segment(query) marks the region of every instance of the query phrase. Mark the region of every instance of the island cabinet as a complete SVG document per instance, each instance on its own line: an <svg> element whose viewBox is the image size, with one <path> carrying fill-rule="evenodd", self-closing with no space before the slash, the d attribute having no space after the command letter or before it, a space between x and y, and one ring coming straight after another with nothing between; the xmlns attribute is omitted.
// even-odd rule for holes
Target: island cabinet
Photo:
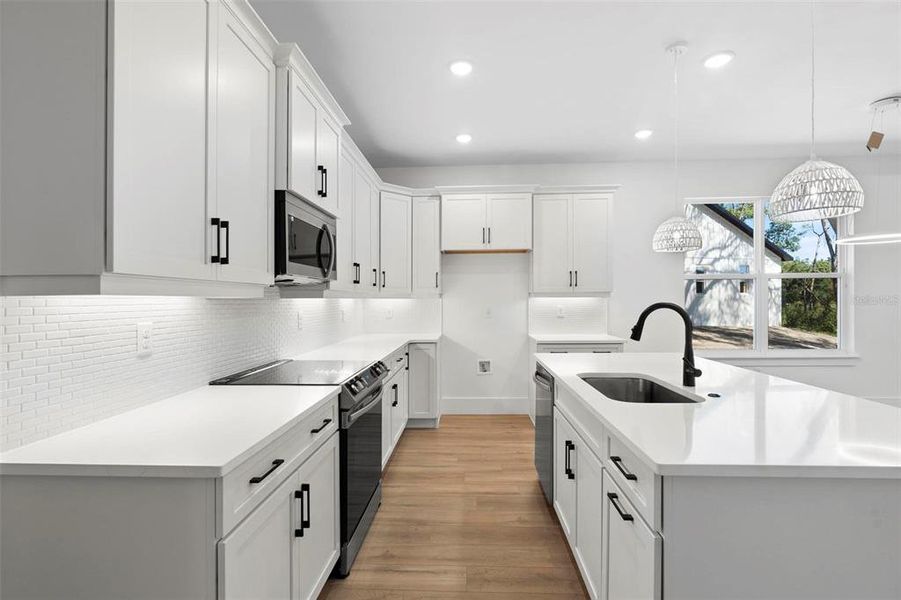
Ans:
<svg viewBox="0 0 901 600"><path fill-rule="evenodd" d="M4 119L3 156L17 156L15 168L4 168L1 285L4 294L112 293L186 295L260 295L273 278L273 248L275 97L274 39L244 0L186 0L182 2L131 1L3 4L4 33L4 52L32 57L28 61L11 61L4 76Z"/></svg>
<svg viewBox="0 0 901 600"><path fill-rule="evenodd" d="M441 201L441 249L445 252L526 252L532 248L532 193L456 194L442 194Z"/></svg>
<svg viewBox="0 0 901 600"><path fill-rule="evenodd" d="M535 194L534 199L534 250L532 256L532 292L568 295L580 295L611 292L612 288L609 257L610 217L613 192L600 193L556 194Z"/></svg>
<svg viewBox="0 0 901 600"><path fill-rule="evenodd" d="M0 598L135 599L160 598L310 600L318 596L340 555L339 446L337 394L310 410L282 434L218 476L219 467L159 464L117 467L105 464L60 466L29 474L3 474L0 478Z"/></svg>

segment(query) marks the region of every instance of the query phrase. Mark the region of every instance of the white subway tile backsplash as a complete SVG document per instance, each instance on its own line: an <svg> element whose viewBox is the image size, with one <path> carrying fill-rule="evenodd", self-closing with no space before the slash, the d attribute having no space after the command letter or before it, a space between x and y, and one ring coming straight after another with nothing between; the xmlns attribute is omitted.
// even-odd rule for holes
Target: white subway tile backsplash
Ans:
<svg viewBox="0 0 901 600"><path fill-rule="evenodd" d="M291 356L363 332L363 301L331 299L280 299L275 291L268 291L264 299L224 299L92 296L3 297L0 321L0 449L7 449L89 423L206 384L209 380L265 361ZM153 353L147 357L137 357L137 322L153 323ZM303 330L298 329L297 312L303 313Z"/></svg>

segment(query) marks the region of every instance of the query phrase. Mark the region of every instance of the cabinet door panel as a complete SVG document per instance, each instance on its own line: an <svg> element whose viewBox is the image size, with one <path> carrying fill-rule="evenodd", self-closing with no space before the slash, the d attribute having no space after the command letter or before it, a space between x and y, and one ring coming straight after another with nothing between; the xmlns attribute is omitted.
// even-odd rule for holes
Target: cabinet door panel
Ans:
<svg viewBox="0 0 901 600"><path fill-rule="evenodd" d="M532 256L532 288L534 292L572 292L572 232L571 195L536 195L534 199L534 250Z"/></svg>
<svg viewBox="0 0 901 600"><path fill-rule="evenodd" d="M289 138L288 183L289 189L308 200L315 201L319 187L319 175L316 169L316 140L317 118L316 104L311 93L294 71L289 71Z"/></svg>
<svg viewBox="0 0 901 600"><path fill-rule="evenodd" d="M368 276L368 287L373 293L379 292L380 246L380 235L381 231L380 224L380 192L374 185L370 191L370 218L369 222L370 230L370 268L367 272ZM367 281L367 279L364 275L364 281Z"/></svg>
<svg viewBox="0 0 901 600"><path fill-rule="evenodd" d="M175 3L118 2L112 8L112 33L114 40L112 74L112 268L113 272L212 280L216 274L208 252L208 242L213 241L207 209L207 121L208 3L202 0Z"/></svg>
<svg viewBox="0 0 901 600"><path fill-rule="evenodd" d="M406 370L397 376L395 382L398 388L391 390L394 395L394 399L392 402L392 445L396 445L404 431L408 417L409 408L408 393L408 376Z"/></svg>
<svg viewBox="0 0 901 600"><path fill-rule="evenodd" d="M482 194L457 194L444 196L441 200L441 236L442 250L453 251L481 250L487 248L486 198Z"/></svg>
<svg viewBox="0 0 901 600"><path fill-rule="evenodd" d="M292 584L292 566L296 561L294 554L294 524L300 520L294 508L294 492L299 489L296 472L279 487L234 530L218 543L218 597L222 600L245 600L249 599L280 600L291 598Z"/></svg>
<svg viewBox="0 0 901 600"><path fill-rule="evenodd" d="M603 546L606 600L658 600L661 596L660 575L661 537L649 528L613 480L605 472L604 479L603 529L605 533ZM623 512L623 516L616 508L616 504ZM616 494L614 499L608 494Z"/></svg>
<svg viewBox="0 0 901 600"><path fill-rule="evenodd" d="M409 375L408 379L409 389L409 418L438 418L438 410L437 344L409 344Z"/></svg>
<svg viewBox="0 0 901 600"><path fill-rule="evenodd" d="M337 234L337 257L336 264L338 283L337 287L343 289L353 289L358 286L354 283L358 271L355 266L356 258L354 251L355 224L354 217L354 171L352 162L343 154L340 158L341 165L338 192Z"/></svg>
<svg viewBox="0 0 901 600"><path fill-rule="evenodd" d="M303 600L311 600L317 597L331 572L340 552L339 487L339 435L336 431L300 468L298 474L298 480L303 497L296 506L298 510L303 509L304 515L298 515L298 523L308 516L309 527L304 527L303 536L295 537L296 553L294 564L297 592L294 597Z"/></svg>
<svg viewBox="0 0 901 600"><path fill-rule="evenodd" d="M411 208L411 197L389 192L383 192L381 198L381 216L380 289L384 292L398 292L402 293L411 291L411 272L410 249L411 239L410 230Z"/></svg>
<svg viewBox="0 0 901 600"><path fill-rule="evenodd" d="M355 170L354 177L354 260L360 264L360 282L357 287L364 289L372 288L371 283L371 271L373 267L372 256L372 197L373 189L369 181L360 170Z"/></svg>
<svg viewBox="0 0 901 600"><path fill-rule="evenodd" d="M413 291L430 292L440 292L440 205L438 197L414 198L412 209L412 250L413 272Z"/></svg>
<svg viewBox="0 0 901 600"><path fill-rule="evenodd" d="M216 129L210 133L213 140L214 188L216 199L215 216L228 223L227 233L222 231L223 257L227 254L228 264L220 264L218 278L225 281L267 284L273 281L272 234L274 191L274 149L275 65L245 27L225 5L219 5L217 51L214 64L217 72L213 114Z"/></svg>
<svg viewBox="0 0 901 600"><path fill-rule="evenodd" d="M609 224L610 207L612 200L609 195L597 194L577 194L573 196L572 211L572 229L573 269L576 274L574 289L575 293L606 292L611 290L611 280L609 270L608 241L610 233Z"/></svg>
<svg viewBox="0 0 901 600"><path fill-rule="evenodd" d="M576 480L570 477L568 471L578 472L577 460L578 456L577 452L572 450L571 446L576 444L578 438L575 432L559 411L554 409L554 507L566 536L571 546L576 547Z"/></svg>
<svg viewBox="0 0 901 600"><path fill-rule="evenodd" d="M495 250L527 250L532 248L532 194L500 194L494 195L488 194L487 199L488 248Z"/></svg>
<svg viewBox="0 0 901 600"><path fill-rule="evenodd" d="M310 199L329 213L337 214L338 206L337 190L339 177L339 139L340 135L338 127L325 117L323 111L318 111L316 131L316 149L317 175L319 183L319 192ZM321 166L322 174L318 173Z"/></svg>
<svg viewBox="0 0 901 600"><path fill-rule="evenodd" d="M603 470L602 463L585 444L579 440L577 451L578 469L576 473L577 502L576 535L577 541L576 554L582 570L585 583L591 597L595 599L600 598L602 568L603 562L602 552L603 546L603 501L602 484Z"/></svg>
<svg viewBox="0 0 901 600"><path fill-rule="evenodd" d="M382 464L383 470L389 459L393 448L392 427L392 404L394 400L394 394L392 386L396 383L396 378L393 378L384 384L382 399Z"/></svg>

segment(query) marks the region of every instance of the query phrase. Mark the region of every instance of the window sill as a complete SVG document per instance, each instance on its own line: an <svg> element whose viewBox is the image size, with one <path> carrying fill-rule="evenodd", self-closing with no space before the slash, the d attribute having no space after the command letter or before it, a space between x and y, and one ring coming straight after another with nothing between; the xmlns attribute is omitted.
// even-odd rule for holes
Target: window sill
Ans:
<svg viewBox="0 0 901 600"><path fill-rule="evenodd" d="M827 366L853 366L860 362L860 355L853 353L838 351L806 351L802 350L762 353L743 351L733 351L712 350L695 352L700 357L738 366L749 366L753 367L780 366L814 367Z"/></svg>

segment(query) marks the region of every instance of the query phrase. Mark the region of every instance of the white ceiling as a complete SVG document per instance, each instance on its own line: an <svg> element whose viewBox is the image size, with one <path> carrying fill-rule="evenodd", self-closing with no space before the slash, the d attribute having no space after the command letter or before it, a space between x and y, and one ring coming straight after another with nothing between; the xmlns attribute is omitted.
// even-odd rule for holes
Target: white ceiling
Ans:
<svg viewBox="0 0 901 600"><path fill-rule="evenodd" d="M805 156L809 137L810 4L806 2L686 2L354 1L252 0L253 5L280 41L296 41L351 119L349 132L375 167L667 159L672 153L672 60L663 49L674 40L687 40L689 48L680 65L680 134L683 156L690 158ZM834 2L817 2L817 127L821 156L862 153L872 117L866 108L871 100L901 91L901 0ZM734 50L737 59L720 71L709 71L700 64L707 55L722 49ZM472 61L476 70L467 78L455 78L446 67L460 57ZM637 143L632 134L643 127L656 131L651 140ZM460 131L473 134L472 144L462 147L454 139Z"/></svg>

